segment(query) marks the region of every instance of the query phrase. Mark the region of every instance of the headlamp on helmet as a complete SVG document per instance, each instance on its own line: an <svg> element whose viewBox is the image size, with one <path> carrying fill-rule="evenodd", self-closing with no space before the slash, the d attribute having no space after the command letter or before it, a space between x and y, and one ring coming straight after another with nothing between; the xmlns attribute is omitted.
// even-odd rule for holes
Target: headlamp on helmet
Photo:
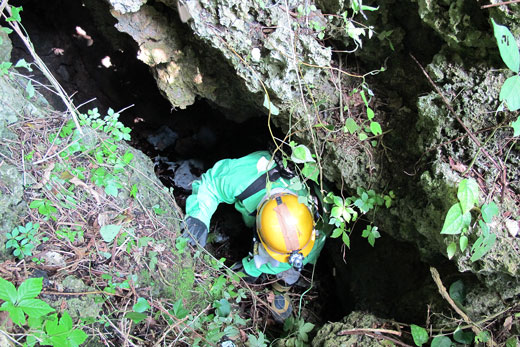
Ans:
<svg viewBox="0 0 520 347"><path fill-rule="evenodd" d="M298 250L294 250L289 256L289 258L288 262L295 270L300 271L303 267L303 263L304 257L302 253L301 254Z"/></svg>

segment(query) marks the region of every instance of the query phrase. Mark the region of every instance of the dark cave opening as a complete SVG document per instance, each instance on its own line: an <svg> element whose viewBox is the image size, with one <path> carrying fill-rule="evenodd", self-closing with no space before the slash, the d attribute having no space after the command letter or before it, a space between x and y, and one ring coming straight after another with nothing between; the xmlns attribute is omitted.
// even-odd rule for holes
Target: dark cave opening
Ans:
<svg viewBox="0 0 520 347"><path fill-rule="evenodd" d="M79 105L96 98L79 108L83 112L96 106L105 111L109 106L116 110L126 109L121 115L121 120L133 129L131 145L143 151L154 161L157 175L165 185L174 187L175 197L182 209L190 190L185 177L197 177L220 159L238 157L266 148L271 139L264 116L254 117L240 124L229 120L207 101L201 99L185 110L174 110L160 93L148 67L136 59L137 47L126 34L117 34L118 48L96 26L89 9L79 2L62 0L46 3L25 0L18 3L23 5L22 21L34 43L38 52L68 93L73 94L75 103ZM372 248L361 235L361 230L354 230L351 249L346 251L339 240L329 239L315 268L313 291L317 295L311 306L320 323L339 320L353 310L362 310L399 321L420 323L426 319L427 290L435 292L426 264L421 261L418 251L408 244L394 240L384 234ZM245 228L239 215L231 206L220 206L213 219L213 231L222 236L212 247L231 263L248 254L251 243L251 231ZM21 42L14 41L13 62L22 57L31 62ZM60 101L51 95L47 95L56 108L62 108ZM307 278L312 278L312 268L306 268L302 274ZM108 68L101 61L110 56L111 64ZM409 306L401 304L408 298ZM107 5L100 1L101 8ZM77 27L83 28L84 35Z"/></svg>

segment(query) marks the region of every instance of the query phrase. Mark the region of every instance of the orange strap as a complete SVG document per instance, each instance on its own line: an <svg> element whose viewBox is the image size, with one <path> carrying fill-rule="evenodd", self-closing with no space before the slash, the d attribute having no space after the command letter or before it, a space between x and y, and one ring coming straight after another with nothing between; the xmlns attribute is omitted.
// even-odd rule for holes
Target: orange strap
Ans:
<svg viewBox="0 0 520 347"><path fill-rule="evenodd" d="M290 252L299 249L299 242L297 236L299 232L296 224L290 223L293 218L291 215L287 205L283 203L281 197L276 198L277 205L274 209L277 215L278 221L280 225L287 251Z"/></svg>

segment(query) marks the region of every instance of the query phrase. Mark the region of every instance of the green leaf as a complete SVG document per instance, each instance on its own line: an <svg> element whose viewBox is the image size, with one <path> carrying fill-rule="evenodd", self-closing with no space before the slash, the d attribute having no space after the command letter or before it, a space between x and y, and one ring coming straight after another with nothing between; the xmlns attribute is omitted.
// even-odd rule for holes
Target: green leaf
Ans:
<svg viewBox="0 0 520 347"><path fill-rule="evenodd" d="M216 308L216 312L218 316L222 317L226 317L230 314L231 310L231 307L229 303L226 299L222 299L218 301L215 301L214 306Z"/></svg>
<svg viewBox="0 0 520 347"><path fill-rule="evenodd" d="M15 68L19 68L22 67L26 69L31 72L33 71L29 64L22 58L23 59L19 59L15 65Z"/></svg>
<svg viewBox="0 0 520 347"><path fill-rule="evenodd" d="M468 243L468 237L464 235L462 235L459 240L459 245L461 252L464 252L466 250Z"/></svg>
<svg viewBox="0 0 520 347"><path fill-rule="evenodd" d="M333 238L337 238L342 235L342 234L344 230L343 228L335 228L333 232L330 237Z"/></svg>
<svg viewBox="0 0 520 347"><path fill-rule="evenodd" d="M25 299L18 303L18 307L22 308L24 312L28 315L32 317L41 317L55 310L45 302L39 299Z"/></svg>
<svg viewBox="0 0 520 347"><path fill-rule="evenodd" d="M300 163L315 162L315 161L309 149L304 145L300 145L292 147L292 151L291 160L296 163Z"/></svg>
<svg viewBox="0 0 520 347"><path fill-rule="evenodd" d="M373 110L369 107L367 107L367 117L370 121L371 120L373 119L375 115Z"/></svg>
<svg viewBox="0 0 520 347"><path fill-rule="evenodd" d="M135 200L138 191L138 187L137 184L133 184L130 192L130 196L134 198Z"/></svg>
<svg viewBox="0 0 520 347"><path fill-rule="evenodd" d="M43 200L34 200L30 203L29 207L32 208L38 208L44 204L46 202Z"/></svg>
<svg viewBox="0 0 520 347"><path fill-rule="evenodd" d="M498 214L499 211L497 206L493 201L488 204L484 204L481 209L482 215L483 220L487 223L491 223L493 217Z"/></svg>
<svg viewBox="0 0 520 347"><path fill-rule="evenodd" d="M315 325L311 323L307 322L300 328L300 331L302 331L306 333L308 333L312 331L314 329Z"/></svg>
<svg viewBox="0 0 520 347"><path fill-rule="evenodd" d="M470 259L473 263L474 262L478 260L484 256L494 245L496 241L496 236L494 233L490 233L485 235L481 235L475 242L471 249L473 253L473 254Z"/></svg>
<svg viewBox="0 0 520 347"><path fill-rule="evenodd" d="M113 241L119 232L121 228L121 225L115 225L109 224L111 225L106 225L102 227L101 226L100 233L103 239L106 243L109 243Z"/></svg>
<svg viewBox="0 0 520 347"><path fill-rule="evenodd" d="M139 323L148 317L148 315L143 313L133 312L128 312L127 314L126 312L125 318L131 319L134 323L138 324Z"/></svg>
<svg viewBox="0 0 520 347"><path fill-rule="evenodd" d="M411 324L411 331L414 342L417 346L421 346L427 342L429 338L427 330L425 328L418 326L414 324Z"/></svg>
<svg viewBox="0 0 520 347"><path fill-rule="evenodd" d="M72 319L67 311L65 311L62 315L60 319L60 324L66 332L72 329L73 325Z"/></svg>
<svg viewBox="0 0 520 347"><path fill-rule="evenodd" d="M477 182L473 179L463 179L459 184L457 196L460 202L463 214L469 211L474 207L474 205L478 203L479 192L479 188Z"/></svg>
<svg viewBox="0 0 520 347"><path fill-rule="evenodd" d="M352 134L356 133L360 128L354 119L350 118L347 118L345 122L344 129L344 130L348 130L349 133Z"/></svg>
<svg viewBox="0 0 520 347"><path fill-rule="evenodd" d="M440 233L443 234L449 234L451 235L460 234L463 228L469 225L471 221L471 214L467 211L464 215L462 212L461 206L458 202L450 208L448 212L442 229Z"/></svg>
<svg viewBox="0 0 520 347"><path fill-rule="evenodd" d="M189 311L185 308L184 307L182 299L179 299L174 303L173 308L174 314L178 319L182 319L186 317L189 313Z"/></svg>
<svg viewBox="0 0 520 347"><path fill-rule="evenodd" d="M457 246L455 242L451 242L447 248L447 254L449 259L452 259L457 249Z"/></svg>
<svg viewBox="0 0 520 347"><path fill-rule="evenodd" d="M491 19L493 26L494 31L494 35L496 39L500 54L504 62L510 70L514 71L515 73L519 73L520 61L520 55L519 50L517 46L515 38L507 27L498 24L492 19Z"/></svg>
<svg viewBox="0 0 520 347"><path fill-rule="evenodd" d="M139 297L136 303L136 304L133 305L133 309L135 312L142 313L151 308L148 302L145 298Z"/></svg>
<svg viewBox="0 0 520 347"><path fill-rule="evenodd" d="M0 76L10 73L9 72L10 67L11 69L12 63L8 62L1 62L0 65Z"/></svg>
<svg viewBox="0 0 520 347"><path fill-rule="evenodd" d="M75 347L80 345L85 342L88 336L83 330L79 329L73 329L75 330L71 331L68 337L69 342Z"/></svg>
<svg viewBox="0 0 520 347"><path fill-rule="evenodd" d="M17 301L17 292L15 286L10 282L0 277L0 299L13 304Z"/></svg>
<svg viewBox="0 0 520 347"><path fill-rule="evenodd" d="M30 100L35 94L35 89L33 85L32 84L31 80L29 80L26 86L25 90L27 94L27 96Z"/></svg>
<svg viewBox="0 0 520 347"><path fill-rule="evenodd" d="M450 297L454 300L455 303L462 307L466 297L464 284L462 280L457 280L450 285L449 292Z"/></svg>
<svg viewBox="0 0 520 347"><path fill-rule="evenodd" d="M12 321L19 326L25 325L26 321L24 312L23 312L22 308L13 306L9 310L8 308L9 315Z"/></svg>
<svg viewBox="0 0 520 347"><path fill-rule="evenodd" d="M490 337L490 333L487 331L481 331L475 338L475 342L477 343L481 342L485 342L489 341Z"/></svg>
<svg viewBox="0 0 520 347"><path fill-rule="evenodd" d="M458 326L456 330L454 333L453 337L455 341L463 344L470 345L473 341L475 334L471 331L465 331L459 327Z"/></svg>
<svg viewBox="0 0 520 347"><path fill-rule="evenodd" d="M377 136L382 134L382 129L379 123L377 122L371 122L370 125L370 129L373 134Z"/></svg>
<svg viewBox="0 0 520 347"><path fill-rule="evenodd" d="M518 341L517 336L511 336L511 337L507 339L505 347L517 347L518 345Z"/></svg>
<svg viewBox="0 0 520 347"><path fill-rule="evenodd" d="M17 301L19 302L25 299L32 299L39 295L42 289L43 277L37 278L30 278L26 280L19 286L17 296Z"/></svg>
<svg viewBox="0 0 520 347"><path fill-rule="evenodd" d="M266 94L264 94L264 101L263 105L266 109L270 110L270 113L275 116L279 114L279 110L270 100L268 95Z"/></svg>
<svg viewBox="0 0 520 347"><path fill-rule="evenodd" d="M302 171L303 176L317 183L318 183L318 181L319 171L317 166L316 163L305 163L303 168Z"/></svg>
<svg viewBox="0 0 520 347"><path fill-rule="evenodd" d="M511 127L513 127L514 132L513 136L516 137L520 136L520 118L519 116L516 120L511 123Z"/></svg>
<svg viewBox="0 0 520 347"><path fill-rule="evenodd" d="M452 346L452 342L450 338L446 336L436 336L432 341L430 347L450 347Z"/></svg>
<svg viewBox="0 0 520 347"><path fill-rule="evenodd" d="M118 185L114 182L109 182L105 187L105 189L104 189L107 194L113 196L113 197L117 197L118 195Z"/></svg>
<svg viewBox="0 0 520 347"><path fill-rule="evenodd" d="M499 101L505 101L510 111L515 111L520 109L520 75L515 75L508 78L504 83L501 88L499 96Z"/></svg>
<svg viewBox="0 0 520 347"><path fill-rule="evenodd" d="M363 132L358 135L360 141L363 141L367 139L368 137L369 136L365 133Z"/></svg>
<svg viewBox="0 0 520 347"><path fill-rule="evenodd" d="M133 153L132 153L128 151L126 152L125 153L123 157L123 161L125 164L129 164L131 162L134 157Z"/></svg>
<svg viewBox="0 0 520 347"><path fill-rule="evenodd" d="M345 245L349 248L350 248L350 240L349 236L345 231L342 235L342 240Z"/></svg>
<svg viewBox="0 0 520 347"><path fill-rule="evenodd" d="M16 21L19 22L21 21L21 18L19 13L23 10L23 7L21 6L17 7L13 6L11 6L11 15L10 17L6 19L6 22Z"/></svg>

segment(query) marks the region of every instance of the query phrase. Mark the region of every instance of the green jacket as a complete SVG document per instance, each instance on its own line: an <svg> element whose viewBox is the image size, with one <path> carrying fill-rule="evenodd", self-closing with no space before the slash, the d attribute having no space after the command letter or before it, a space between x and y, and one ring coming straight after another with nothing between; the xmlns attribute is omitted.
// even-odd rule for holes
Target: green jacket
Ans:
<svg viewBox="0 0 520 347"><path fill-rule="evenodd" d="M242 201L236 198L252 183L259 177L275 166L268 151L258 151L237 159L224 159L217 162L214 166L201 176L200 180L194 181L192 185L193 192L186 200L186 215L196 218L203 222L209 230L210 220L220 203L234 204L236 209L241 213L245 223L249 228L255 224L255 212L258 205L267 192L265 188ZM284 263L280 263L276 266L265 264L257 268L251 258L247 257L243 260L244 267L248 275L256 277L262 273L275 274L291 269L291 265ZM271 183L270 188L286 188L301 196L308 196L309 192L296 176L290 180L281 178ZM319 233L313 248L304 261L304 265L309 262L314 264L325 242L325 233Z"/></svg>

